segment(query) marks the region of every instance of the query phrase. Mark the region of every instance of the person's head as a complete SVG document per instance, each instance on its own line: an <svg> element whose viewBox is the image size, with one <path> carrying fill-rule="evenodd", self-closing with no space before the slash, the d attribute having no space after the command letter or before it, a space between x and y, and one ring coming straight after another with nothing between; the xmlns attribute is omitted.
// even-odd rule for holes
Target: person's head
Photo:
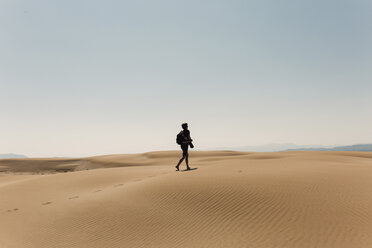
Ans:
<svg viewBox="0 0 372 248"><path fill-rule="evenodd" d="M188 124L186 123L184 123L181 125L184 130L187 130L188 128Z"/></svg>

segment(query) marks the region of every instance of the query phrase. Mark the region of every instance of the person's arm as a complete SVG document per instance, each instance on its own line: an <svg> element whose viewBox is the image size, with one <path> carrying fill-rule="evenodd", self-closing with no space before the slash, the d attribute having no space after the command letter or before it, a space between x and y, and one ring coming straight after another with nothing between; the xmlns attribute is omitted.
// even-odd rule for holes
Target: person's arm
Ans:
<svg viewBox="0 0 372 248"><path fill-rule="evenodd" d="M190 147L193 148L194 148L194 144L193 146L192 141L193 141L190 135L190 130L188 133L188 138Z"/></svg>
<svg viewBox="0 0 372 248"><path fill-rule="evenodd" d="M190 143L191 142L193 141L191 137L190 136L190 132L189 130L186 137Z"/></svg>

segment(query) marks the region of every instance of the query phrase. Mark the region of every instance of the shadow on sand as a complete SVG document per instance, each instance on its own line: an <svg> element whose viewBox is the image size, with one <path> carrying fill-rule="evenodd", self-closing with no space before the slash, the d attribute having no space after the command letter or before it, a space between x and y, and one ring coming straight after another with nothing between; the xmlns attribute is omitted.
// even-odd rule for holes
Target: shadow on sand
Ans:
<svg viewBox="0 0 372 248"><path fill-rule="evenodd" d="M187 171L197 170L199 168L190 168L189 170L187 169L181 170L182 172Z"/></svg>

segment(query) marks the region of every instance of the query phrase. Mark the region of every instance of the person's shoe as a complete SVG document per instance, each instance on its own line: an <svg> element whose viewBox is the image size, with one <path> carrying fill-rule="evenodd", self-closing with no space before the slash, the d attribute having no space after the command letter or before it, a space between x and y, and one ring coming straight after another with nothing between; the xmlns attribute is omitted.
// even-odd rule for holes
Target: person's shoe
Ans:
<svg viewBox="0 0 372 248"><path fill-rule="evenodd" d="M177 166L175 166L176 170L179 171L179 167Z"/></svg>
<svg viewBox="0 0 372 248"><path fill-rule="evenodd" d="M190 166L189 168L188 166L186 170L191 170Z"/></svg>

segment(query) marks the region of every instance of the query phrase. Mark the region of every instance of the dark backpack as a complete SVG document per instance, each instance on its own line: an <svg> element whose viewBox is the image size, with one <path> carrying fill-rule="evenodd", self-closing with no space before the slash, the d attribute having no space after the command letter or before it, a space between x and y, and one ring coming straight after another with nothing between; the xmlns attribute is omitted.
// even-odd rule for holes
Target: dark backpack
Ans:
<svg viewBox="0 0 372 248"><path fill-rule="evenodd" d="M184 131L180 131L180 133L178 133L176 139L176 143L179 145L183 144L182 143L185 139L183 132Z"/></svg>

